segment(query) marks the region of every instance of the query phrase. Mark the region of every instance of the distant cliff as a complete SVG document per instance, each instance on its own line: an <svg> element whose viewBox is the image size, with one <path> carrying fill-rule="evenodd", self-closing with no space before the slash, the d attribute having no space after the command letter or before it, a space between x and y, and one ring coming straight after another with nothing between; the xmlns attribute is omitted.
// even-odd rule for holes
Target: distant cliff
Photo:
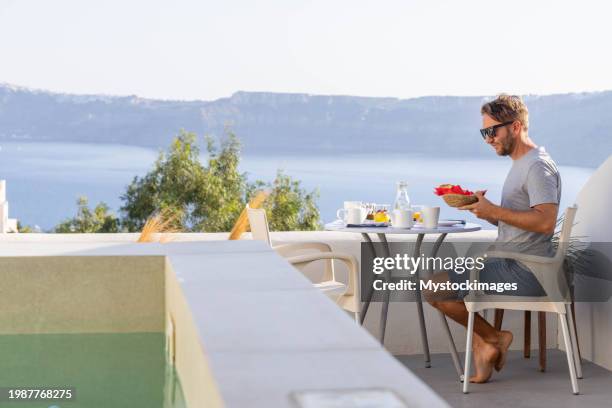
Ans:
<svg viewBox="0 0 612 408"><path fill-rule="evenodd" d="M481 97L427 97L406 99L251 92L238 92L230 97L211 101L171 101L144 99L133 96L74 95L45 92L0 84L0 141L65 141L87 143L117 143L161 148L166 147L173 136L182 128L202 135L206 133L221 135L225 126L230 126L243 142L245 153L257 154L402 153L425 153L440 156L460 155L478 157L492 157L493 151L483 143L479 134ZM529 96L525 98L530 110L530 134L538 144L544 145L557 161L563 164L594 166L599 164L612 153L612 91L603 92L544 96Z"/></svg>

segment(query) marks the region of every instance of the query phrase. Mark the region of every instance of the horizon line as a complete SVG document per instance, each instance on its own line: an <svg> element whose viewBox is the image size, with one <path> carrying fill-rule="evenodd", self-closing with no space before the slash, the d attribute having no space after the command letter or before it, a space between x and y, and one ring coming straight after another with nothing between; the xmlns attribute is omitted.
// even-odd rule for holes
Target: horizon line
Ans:
<svg viewBox="0 0 612 408"><path fill-rule="evenodd" d="M404 98L392 96L371 96L344 94L323 94L303 92L256 91L237 90L227 96L211 99L178 99L155 97L143 97L136 94L121 94L93 93L76 93L14 84L7 82L0 82L0 88L8 88L15 91L34 93L42 93L66 96L83 97L114 98L114 99L129 98L133 98L145 101L194 103L201 102L209 103L232 98L238 94L260 94L287 95L317 97L348 98L375 99L404 101L428 98L478 98L487 99L503 93L504 92L488 95L435 95L431 94ZM564 92L545 94L520 94L519 96L523 98L530 97L546 97L576 95L592 95L612 92L612 89L603 89L605 90L589 91Z"/></svg>

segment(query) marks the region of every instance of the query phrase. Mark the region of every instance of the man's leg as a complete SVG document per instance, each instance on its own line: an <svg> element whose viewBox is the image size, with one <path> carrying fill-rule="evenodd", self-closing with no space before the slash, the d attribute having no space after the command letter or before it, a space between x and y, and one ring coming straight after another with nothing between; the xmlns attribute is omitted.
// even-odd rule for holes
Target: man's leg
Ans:
<svg viewBox="0 0 612 408"><path fill-rule="evenodd" d="M474 329L474 355L476 371L476 375L469 379L473 382L485 382L490 378L494 366L498 371L503 367L506 353L512 340L512 333L507 331L499 331L478 314L475 314ZM436 292L428 291L423 293L426 299L430 304L461 325L467 328L468 312L463 301L457 300L457 293L450 291L440 291ZM434 275L431 280L435 282L446 282L450 280L446 272Z"/></svg>

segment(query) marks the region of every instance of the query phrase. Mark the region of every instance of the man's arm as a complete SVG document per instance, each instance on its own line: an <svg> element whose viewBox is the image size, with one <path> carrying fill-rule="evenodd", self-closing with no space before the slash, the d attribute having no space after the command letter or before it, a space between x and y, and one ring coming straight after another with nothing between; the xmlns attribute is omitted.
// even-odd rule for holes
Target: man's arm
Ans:
<svg viewBox="0 0 612 408"><path fill-rule="evenodd" d="M495 206L492 218L497 220L524 230L534 232L546 234L550 234L554 233L557 219L558 208L557 204L548 203L534 206L528 210L524 211L513 210L497 206Z"/></svg>
<svg viewBox="0 0 612 408"><path fill-rule="evenodd" d="M495 226L498 226L498 220L494 219L489 217L490 218L482 218L484 219L491 224Z"/></svg>
<svg viewBox="0 0 612 408"><path fill-rule="evenodd" d="M458 208L464 210L469 210L479 218L484 219L496 225L500 221L527 231L548 234L553 233L555 229L558 210L558 205L550 203L540 204L524 211L514 210L495 205L483 196L482 192L476 192L479 202Z"/></svg>

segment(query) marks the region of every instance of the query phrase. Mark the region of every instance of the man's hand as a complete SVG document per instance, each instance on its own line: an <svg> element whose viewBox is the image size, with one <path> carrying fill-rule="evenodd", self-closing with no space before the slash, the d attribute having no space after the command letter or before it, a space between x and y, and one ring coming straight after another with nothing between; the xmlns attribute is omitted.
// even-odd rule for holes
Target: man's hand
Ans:
<svg viewBox="0 0 612 408"><path fill-rule="evenodd" d="M464 206L457 208L460 210L468 210L474 214L477 218L484 219L495 224L497 223L497 219L494 214L499 207L483 196L486 191L476 191L474 194L478 200L476 203Z"/></svg>

